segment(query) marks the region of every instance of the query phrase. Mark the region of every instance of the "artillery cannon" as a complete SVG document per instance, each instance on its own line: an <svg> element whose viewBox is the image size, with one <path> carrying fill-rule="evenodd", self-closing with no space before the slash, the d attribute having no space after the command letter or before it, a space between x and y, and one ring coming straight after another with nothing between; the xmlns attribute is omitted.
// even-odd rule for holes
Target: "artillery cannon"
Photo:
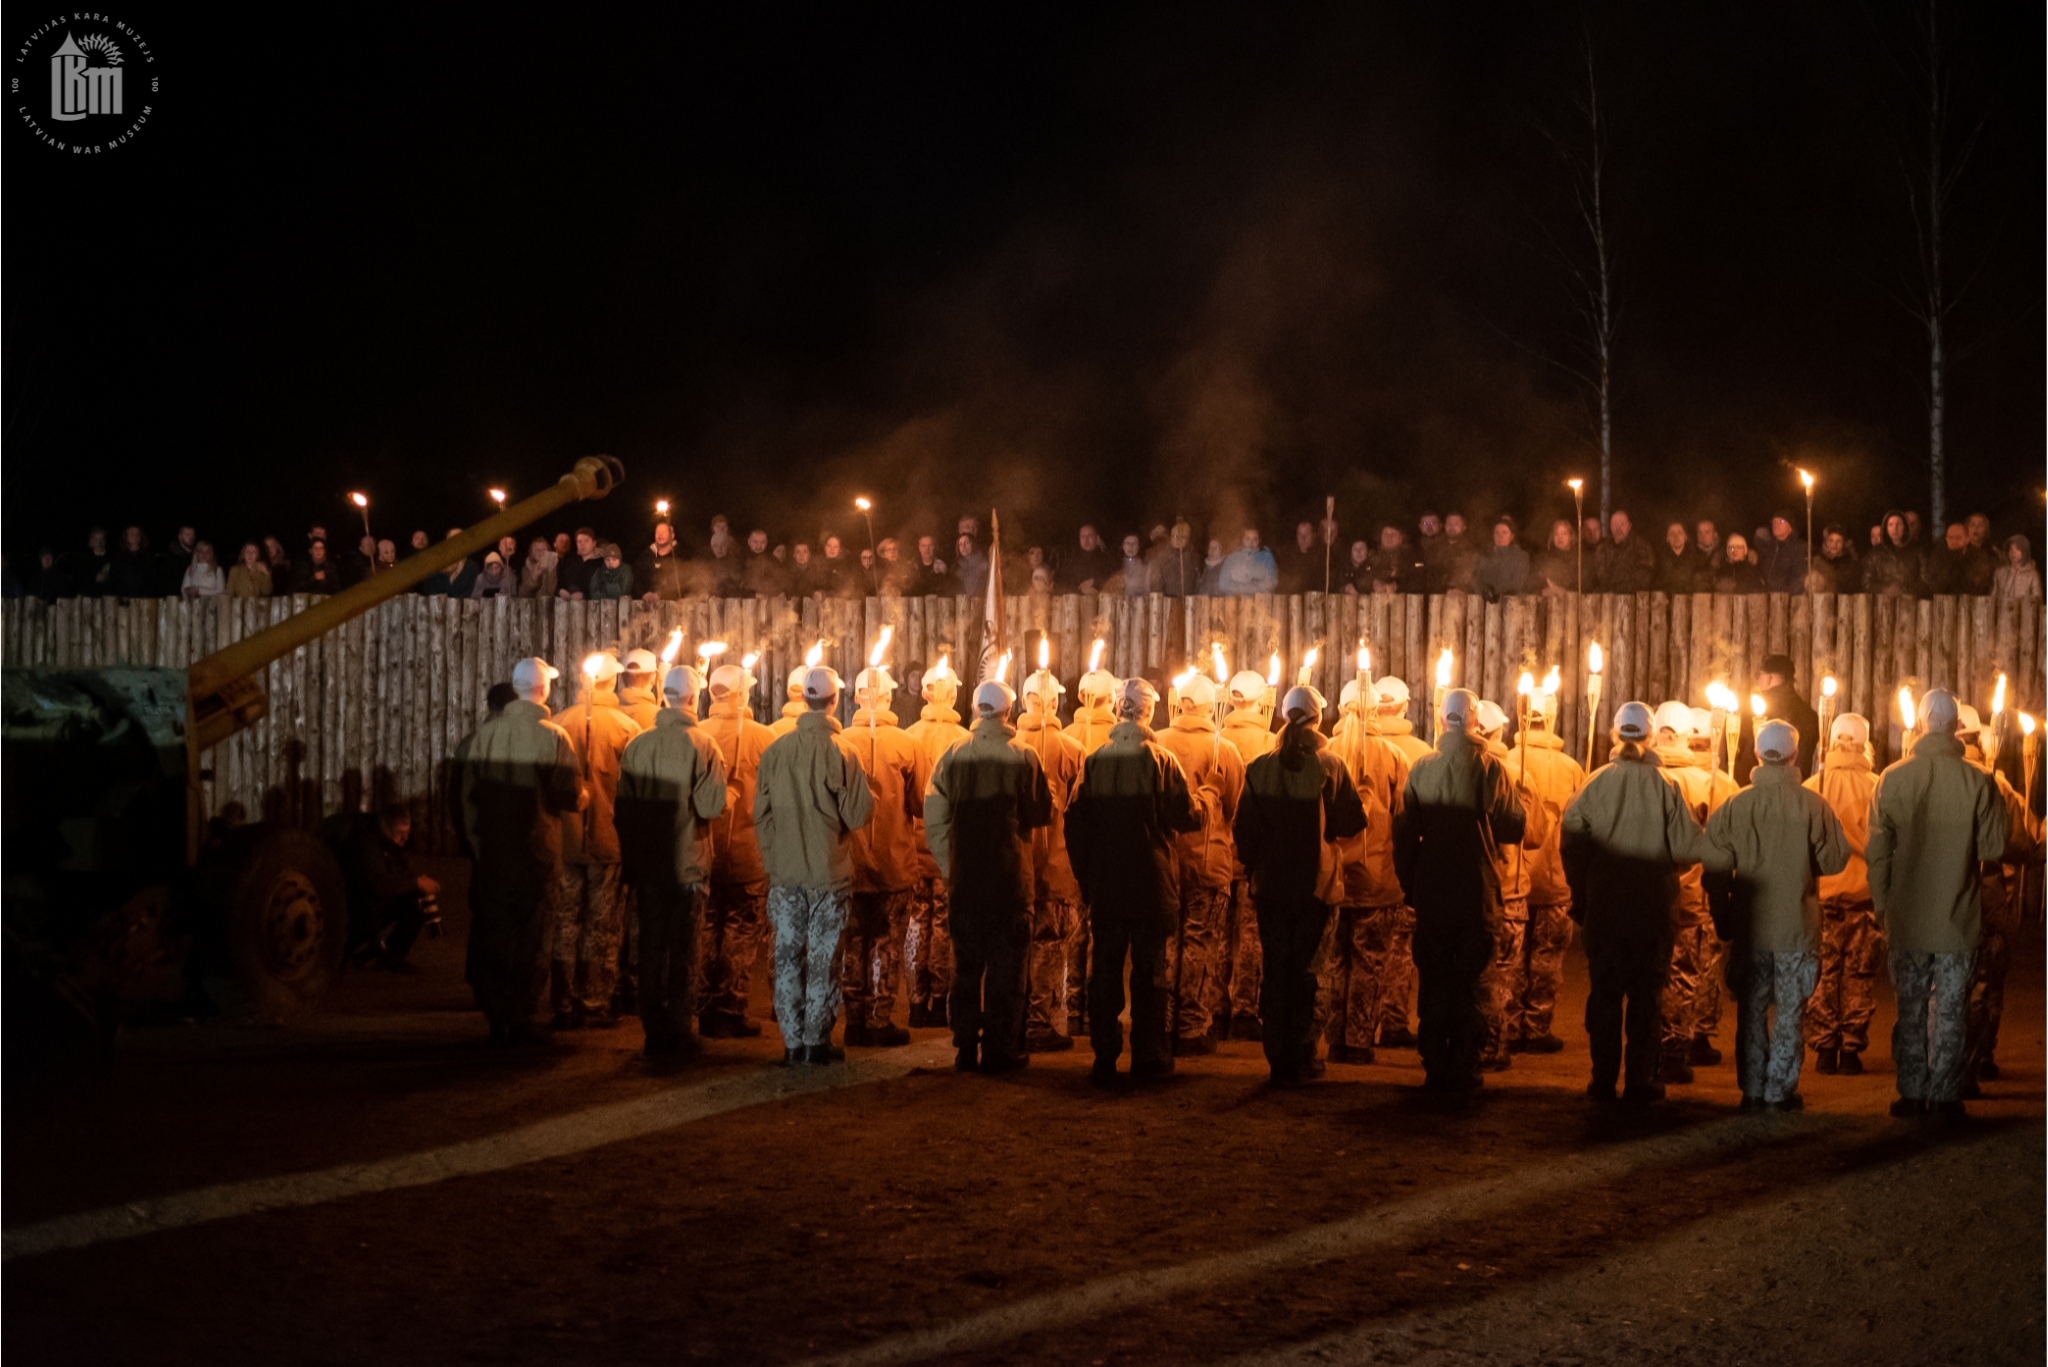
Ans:
<svg viewBox="0 0 2048 1367"><path fill-rule="evenodd" d="M348 923L343 878L329 849L311 832L269 823L246 824L209 841L203 791L210 751L266 714L268 702L257 676L271 663L559 507L608 494L624 477L619 461L602 456L583 459L549 489L183 669L136 666L0 670L0 774L4 774L4 812L0 812L9 1033L18 1045L91 1028L106 1049L127 1003L176 999L201 979L228 984L243 1011L273 1020L308 1010L323 997L340 971Z"/></svg>

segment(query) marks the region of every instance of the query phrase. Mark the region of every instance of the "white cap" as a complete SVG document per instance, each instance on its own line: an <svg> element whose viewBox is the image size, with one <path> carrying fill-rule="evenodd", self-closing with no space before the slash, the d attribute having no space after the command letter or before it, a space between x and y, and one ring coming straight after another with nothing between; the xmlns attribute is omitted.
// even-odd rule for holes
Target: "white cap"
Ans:
<svg viewBox="0 0 2048 1367"><path fill-rule="evenodd" d="M1940 736L1954 734L1959 718L1958 702L1953 693L1945 689L1935 689L1929 691L1921 701L1920 716L1925 734Z"/></svg>
<svg viewBox="0 0 2048 1367"><path fill-rule="evenodd" d="M1026 697L1049 695L1056 697L1066 691L1057 678L1048 670L1032 672L1027 676L1021 694Z"/></svg>
<svg viewBox="0 0 2048 1367"><path fill-rule="evenodd" d="M1443 719L1446 727L1455 730L1462 730L1477 720L1479 700L1473 692L1467 689L1459 688L1450 690L1446 693L1443 705Z"/></svg>
<svg viewBox="0 0 2048 1367"><path fill-rule="evenodd" d="M635 648L626 654L624 665L626 672L650 674L658 672L660 668L660 662L652 652L643 648Z"/></svg>
<svg viewBox="0 0 2048 1367"><path fill-rule="evenodd" d="M703 676L692 666L678 665L670 668L664 677L663 692L665 700L672 704L681 701L689 701L693 706L704 686Z"/></svg>
<svg viewBox="0 0 2048 1367"><path fill-rule="evenodd" d="M1015 702L1016 694L1008 683L998 679L991 679L978 685L974 694L974 704L977 715L983 717L1007 717Z"/></svg>
<svg viewBox="0 0 2048 1367"><path fill-rule="evenodd" d="M1671 730L1680 739L1688 739L1694 730L1694 719L1692 709L1678 701L1666 701L1658 706L1653 715L1654 726L1659 730Z"/></svg>
<svg viewBox="0 0 2048 1367"><path fill-rule="evenodd" d="M1794 726L1782 720L1768 720L1758 729L1756 735L1756 752L1766 761L1780 763L1788 762L1797 758L1799 743L1798 733Z"/></svg>
<svg viewBox="0 0 2048 1367"><path fill-rule="evenodd" d="M854 684L856 696L865 693L878 693L884 696L891 694L896 690L897 685L885 666L865 668L858 673Z"/></svg>
<svg viewBox="0 0 2048 1367"><path fill-rule="evenodd" d="M949 687L957 692L961 677L948 664L942 669L936 665L924 672L921 681L921 694L928 699L940 687Z"/></svg>
<svg viewBox="0 0 2048 1367"><path fill-rule="evenodd" d="M1232 677L1227 687L1232 699L1244 705L1256 705L1266 697L1269 687L1264 676L1246 669Z"/></svg>
<svg viewBox="0 0 2048 1367"><path fill-rule="evenodd" d="M1403 680L1396 676L1386 675L1375 680L1374 685L1381 709L1406 708L1411 700L1410 690Z"/></svg>
<svg viewBox="0 0 2048 1367"><path fill-rule="evenodd" d="M1646 704L1638 701L1631 701L1624 704L1615 714L1614 729L1624 739L1634 741L1646 741L1653 735L1655 727L1654 715Z"/></svg>
<svg viewBox="0 0 2048 1367"><path fill-rule="evenodd" d="M1311 725L1319 722L1326 700L1312 686L1298 685L1289 690L1283 699L1281 715L1291 722L1296 711L1308 714Z"/></svg>
<svg viewBox="0 0 2048 1367"><path fill-rule="evenodd" d="M1869 723L1862 715L1854 713L1845 713L1836 717L1832 723L1830 742L1832 746L1846 745L1859 749L1867 748L1869 741Z"/></svg>
<svg viewBox="0 0 2048 1367"><path fill-rule="evenodd" d="M786 683L787 694L792 699L802 698L806 676L812 667L800 664L789 673Z"/></svg>
<svg viewBox="0 0 2048 1367"><path fill-rule="evenodd" d="M1507 716L1500 706L1490 700L1481 699L1477 704L1476 717L1478 728L1482 733L1489 734L1504 730L1507 723Z"/></svg>
<svg viewBox="0 0 2048 1367"><path fill-rule="evenodd" d="M1981 718L1974 705L1964 702L1958 702L1957 708L1959 729L1973 733L1983 730Z"/></svg>
<svg viewBox="0 0 2048 1367"><path fill-rule="evenodd" d="M710 680L712 696L717 699L736 694L744 694L750 692L755 680L748 670L738 665L724 665L713 671Z"/></svg>
<svg viewBox="0 0 2048 1367"><path fill-rule="evenodd" d="M515 662L511 674L511 680L515 693L521 698L530 699L537 695L544 696L548 682L558 677L560 672L542 658L532 657Z"/></svg>
<svg viewBox="0 0 2048 1367"><path fill-rule="evenodd" d="M1199 707L1213 708L1216 700L1216 689L1214 683L1205 675L1198 674L1185 685L1179 688L1178 693L1181 704L1192 704Z"/></svg>
<svg viewBox="0 0 2048 1367"><path fill-rule="evenodd" d="M594 656L597 666L590 676L600 683L608 682L618 677L623 671L624 667L614 653L602 652Z"/></svg>
<svg viewBox="0 0 2048 1367"><path fill-rule="evenodd" d="M1146 679L1141 677L1131 679L1122 685L1120 710L1128 710L1135 713L1138 720L1149 723L1159 698L1156 688Z"/></svg>
<svg viewBox="0 0 2048 1367"><path fill-rule="evenodd" d="M816 666L805 670L802 685L803 696L807 702L823 700L834 696L841 690L841 681L835 670L825 666Z"/></svg>
<svg viewBox="0 0 2048 1367"><path fill-rule="evenodd" d="M1122 688L1122 681L1108 671L1097 669L1085 673L1078 682L1077 687L1083 697L1109 698L1117 695Z"/></svg>
<svg viewBox="0 0 2048 1367"><path fill-rule="evenodd" d="M1688 709L1691 723L1690 734L1692 738L1710 738L1712 734L1712 713L1707 709L1695 707Z"/></svg>
<svg viewBox="0 0 2048 1367"><path fill-rule="evenodd" d="M1344 683L1340 692L1340 708L1349 709L1359 704L1359 680L1355 677ZM1381 700L1376 684L1368 681L1365 689L1366 697L1362 706L1366 710L1373 710L1377 708Z"/></svg>

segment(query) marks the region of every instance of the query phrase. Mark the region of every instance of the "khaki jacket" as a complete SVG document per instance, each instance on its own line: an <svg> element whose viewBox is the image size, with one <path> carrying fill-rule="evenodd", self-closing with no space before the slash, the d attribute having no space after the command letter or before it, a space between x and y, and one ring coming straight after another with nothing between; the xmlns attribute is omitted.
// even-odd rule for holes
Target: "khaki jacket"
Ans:
<svg viewBox="0 0 2048 1367"><path fill-rule="evenodd" d="M1395 831L1395 861L1400 882L1421 923L1468 924L1502 913L1503 845L1521 845L1531 832L1528 808L1499 759L1475 736L1453 731L1440 737L1436 751L1411 766Z"/></svg>
<svg viewBox="0 0 2048 1367"><path fill-rule="evenodd" d="M1503 901L1525 902L1529 901L1536 862L1552 834L1548 810L1527 787L1517 787L1528 815L1521 841L1503 843L1497 854ZM1518 779L1518 771L1511 765L1512 753L1503 742L1490 738L1486 743L1486 752L1499 762L1512 781Z"/></svg>
<svg viewBox="0 0 2048 1367"><path fill-rule="evenodd" d="M971 733L959 723L958 713L953 708L925 702L921 708L919 720L905 730L919 749L918 787L920 813L913 824L917 842L919 879L927 882L940 879L942 875L928 848L921 808L939 761L948 750L967 739Z"/></svg>
<svg viewBox="0 0 2048 1367"><path fill-rule="evenodd" d="M1046 714L1026 713L1016 722L1019 740L1038 755L1051 797L1053 814L1048 825L1034 829L1031 836L1035 900L1079 902L1080 896L1065 838L1066 813L1079 786L1086 755L1079 743L1065 733L1056 717Z"/></svg>
<svg viewBox="0 0 2048 1367"><path fill-rule="evenodd" d="M853 890L857 893L896 893L912 888L918 877L919 840L915 826L922 809L921 754L914 740L898 725L894 712L884 709L871 715L871 708L858 709L840 739L851 747L866 774L874 799L873 815L851 846L855 872Z"/></svg>
<svg viewBox="0 0 2048 1367"><path fill-rule="evenodd" d="M1245 794L1238 810L1235 834L1259 908L1285 910L1310 900L1333 906L1343 893L1341 844L1365 831L1368 815L1345 767L1314 729L1304 724L1291 724L1279 734L1277 746L1248 767Z"/></svg>
<svg viewBox="0 0 2048 1367"><path fill-rule="evenodd" d="M852 835L866 825L873 811L873 794L854 752L841 736L839 722L824 712L806 712L792 732L771 744L762 755L754 804L754 822L769 884L819 890L850 891L854 873L850 846Z"/></svg>
<svg viewBox="0 0 2048 1367"><path fill-rule="evenodd" d="M1175 835L1201 830L1202 817L1193 800L1178 761L1154 740L1149 727L1127 720L1114 726L1108 742L1085 759L1081 784L1068 810L1066 832L1073 868L1083 896L1096 916L1110 916L1166 934L1174 925L1179 905Z"/></svg>
<svg viewBox="0 0 2048 1367"><path fill-rule="evenodd" d="M597 688L589 696L589 702L573 704L556 718L568 735L581 763L588 795L579 819L564 824L563 861L570 864L617 864L621 857L613 815L621 758L626 746L641 730L626 714L614 690Z"/></svg>
<svg viewBox="0 0 2048 1367"><path fill-rule="evenodd" d="M652 730L660 713L666 710L665 703L659 692L652 688L631 688L620 686L617 691L620 705L630 719L644 732Z"/></svg>
<svg viewBox="0 0 2048 1367"><path fill-rule="evenodd" d="M1895 953L1973 954L1980 940L1982 916L1980 864L2001 858L2010 836L2010 815L1992 778L1966 762L1959 739L1929 735L1918 738L1911 758L1892 764L1880 777L1872 800L1866 851L1871 898L1876 917Z"/></svg>
<svg viewBox="0 0 2048 1367"><path fill-rule="evenodd" d="M1341 842L1343 905L1361 907L1400 906L1406 898L1393 865L1393 827L1400 814L1411 763L1403 751L1367 727L1361 727L1354 713L1341 717L1330 738L1329 751L1343 762L1361 801L1366 818L1365 830Z"/></svg>
<svg viewBox="0 0 2048 1367"><path fill-rule="evenodd" d="M779 718L768 727L773 737L777 739L793 733L797 727L798 719L807 714L809 709L803 700L788 700L783 706Z"/></svg>
<svg viewBox="0 0 2048 1367"><path fill-rule="evenodd" d="M1861 747L1830 748L1823 757L1821 769L1804 786L1820 795L1834 813L1843 830L1850 853L1849 861L1842 872L1820 878L1819 895L1825 901L1869 902L1870 893L1865 851L1868 837L1870 806L1877 780L1870 757Z"/></svg>
<svg viewBox="0 0 2048 1367"><path fill-rule="evenodd" d="M1111 732L1117 724L1113 710L1106 706L1077 705L1068 727L1069 734L1081 745L1085 756L1093 753L1107 743Z"/></svg>
<svg viewBox="0 0 2048 1367"><path fill-rule="evenodd" d="M1270 716L1261 708L1232 708L1226 715L1222 724L1223 738L1236 748L1247 766L1254 760L1274 749L1278 737L1272 729Z"/></svg>
<svg viewBox="0 0 2048 1367"><path fill-rule="evenodd" d="M1713 766L1711 754L1693 750L1684 742L1657 747L1655 751L1664 777L1677 787L1695 820L1703 829L1714 813L1740 790L1733 780ZM1706 919L1710 914L1704 880L1704 865L1696 863L1680 870L1675 908L1695 920Z"/></svg>
<svg viewBox="0 0 2048 1367"><path fill-rule="evenodd" d="M1704 833L1679 787L1664 776L1654 752L1645 750L1640 758L1615 760L1595 771L1566 810L1560 838L1560 854L1573 895L1573 917L1585 924L1588 934L1641 945L1669 944L1674 932L1673 909L1678 905L1678 870L1703 860Z"/></svg>
<svg viewBox="0 0 2048 1367"><path fill-rule="evenodd" d="M753 720L738 698L713 702L710 715L698 723L698 729L711 738L721 757L735 794L722 817L711 826L710 880L724 885L755 886L764 883L765 877L753 816L761 756L776 737L769 728Z"/></svg>
<svg viewBox="0 0 2048 1367"><path fill-rule="evenodd" d="M1729 873L1716 875L1732 884L1730 937L1752 952L1809 953L1818 951L1820 934L1819 877L1843 872L1851 853L1841 825L1825 799L1801 786L1796 766L1763 764L1752 771L1752 786L1736 794L1709 818L1705 840L1723 855L1717 863L1731 867Z"/></svg>
<svg viewBox="0 0 2048 1367"><path fill-rule="evenodd" d="M563 817L573 817L584 800L579 761L569 737L540 704L519 700L509 703L500 715L487 720L459 744L455 755L464 832L475 859L478 888L517 888L552 879L560 866Z"/></svg>
<svg viewBox="0 0 2048 1367"><path fill-rule="evenodd" d="M1563 814L1585 782L1585 774L1578 762L1564 753L1562 738L1548 731L1523 728L1509 763L1510 774L1526 784L1528 791L1541 805L1549 829L1541 846L1530 858L1528 897L1532 905L1553 906L1569 903L1571 895L1559 851Z"/></svg>
<svg viewBox="0 0 2048 1367"><path fill-rule="evenodd" d="M1035 897L1029 834L1052 821L1053 801L1035 752L1017 740L1015 731L999 716L979 720L967 741L949 748L939 761L923 803L926 838L935 861L947 872L949 916L956 936L1004 923L1023 921Z"/></svg>
<svg viewBox="0 0 2048 1367"><path fill-rule="evenodd" d="M1182 892L1228 890L1238 867L1232 830L1245 782L1245 763L1234 746L1225 743L1213 718L1198 712L1178 715L1166 730L1156 733L1156 741L1178 760L1202 820L1201 830L1180 835L1175 842L1177 876Z"/></svg>
<svg viewBox="0 0 2048 1367"><path fill-rule="evenodd" d="M675 890L707 881L710 867L709 832L705 824L718 816L737 795L729 790L726 768L713 739L689 713L667 708L656 715L652 727L632 739L623 753L615 814L625 879L637 886Z"/></svg>
<svg viewBox="0 0 2048 1367"><path fill-rule="evenodd" d="M1399 750L1408 758L1411 767L1421 759L1435 753L1434 747L1413 734L1413 724L1404 717L1379 717L1375 719L1375 732Z"/></svg>

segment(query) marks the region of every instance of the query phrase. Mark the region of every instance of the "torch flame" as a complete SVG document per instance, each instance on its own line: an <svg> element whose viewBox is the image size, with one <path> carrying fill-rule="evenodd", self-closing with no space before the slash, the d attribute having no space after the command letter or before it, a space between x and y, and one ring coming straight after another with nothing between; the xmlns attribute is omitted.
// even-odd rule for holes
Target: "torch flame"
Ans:
<svg viewBox="0 0 2048 1367"><path fill-rule="evenodd" d="M1229 675L1225 653L1221 644L1217 643L1212 645L1212 660L1216 679L1219 685L1227 684Z"/></svg>
<svg viewBox="0 0 2048 1367"><path fill-rule="evenodd" d="M1822 692L1825 697L1832 698L1837 695L1838 685L1837 680L1831 674L1824 676L1822 683Z"/></svg>
<svg viewBox="0 0 2048 1367"><path fill-rule="evenodd" d="M583 673L594 680L605 657L603 653L599 652L587 656L582 663Z"/></svg>
<svg viewBox="0 0 2048 1367"><path fill-rule="evenodd" d="M950 676L950 657L948 653L942 655L937 663L929 673L929 677L936 679L942 679Z"/></svg>
<svg viewBox="0 0 2048 1367"><path fill-rule="evenodd" d="M1561 687L1561 676L1558 667L1552 666L1542 681L1542 691L1547 694L1555 695Z"/></svg>
<svg viewBox="0 0 2048 1367"><path fill-rule="evenodd" d="M654 506L656 511L659 515L666 516L670 509L670 502L666 499L660 499L656 501Z"/></svg>
<svg viewBox="0 0 2048 1367"><path fill-rule="evenodd" d="M1037 667L1041 672L1049 669L1049 639L1042 635L1038 644L1037 661Z"/></svg>
<svg viewBox="0 0 2048 1367"><path fill-rule="evenodd" d="M1761 721L1766 715L1766 702L1760 694L1752 693L1750 697L1750 706L1753 716Z"/></svg>
<svg viewBox="0 0 2048 1367"><path fill-rule="evenodd" d="M1370 673L1370 654L1369 647L1361 641L1357 654L1356 664L1358 672L1362 674Z"/></svg>
<svg viewBox="0 0 2048 1367"><path fill-rule="evenodd" d="M742 656L741 663L742 668L750 671L759 658L758 652L748 652Z"/></svg>
<svg viewBox="0 0 2048 1367"><path fill-rule="evenodd" d="M664 665L672 663L678 654L684 635L683 628L677 627L672 632L660 656L661 660Z"/></svg>
<svg viewBox="0 0 2048 1367"><path fill-rule="evenodd" d="M1102 656L1105 646L1105 640L1098 638L1092 642L1089 659L1089 672L1095 672L1099 670Z"/></svg>
<svg viewBox="0 0 2048 1367"><path fill-rule="evenodd" d="M700 659L706 662L726 652L728 648L727 644L721 641L701 642L696 653Z"/></svg>
<svg viewBox="0 0 2048 1367"><path fill-rule="evenodd" d="M1903 727L1909 731L1916 725L1914 700L1910 686L1902 686L1898 693L1898 703Z"/></svg>
<svg viewBox="0 0 2048 1367"><path fill-rule="evenodd" d="M881 629L876 643L869 656L869 668L876 668L881 666L893 634L893 627L885 624Z"/></svg>
<svg viewBox="0 0 2048 1367"><path fill-rule="evenodd" d="M1604 665L1604 655L1601 648L1597 642L1589 643L1588 652L1588 669L1591 674L1598 674L1602 672Z"/></svg>
<svg viewBox="0 0 2048 1367"><path fill-rule="evenodd" d="M1517 684L1517 695L1527 696L1533 694L1535 685L1532 673L1524 670L1519 676Z"/></svg>
<svg viewBox="0 0 2048 1367"><path fill-rule="evenodd" d="M1271 656L1267 681L1269 688L1277 688L1281 682L1282 658L1276 650Z"/></svg>
<svg viewBox="0 0 2048 1367"><path fill-rule="evenodd" d="M1192 682L1199 675L1197 670L1191 663L1182 673L1173 677L1172 684L1175 689L1185 691Z"/></svg>
<svg viewBox="0 0 2048 1367"><path fill-rule="evenodd" d="M1737 709L1737 700L1724 681L1717 679L1709 684L1705 690L1706 696L1712 707L1723 712L1731 712Z"/></svg>
<svg viewBox="0 0 2048 1367"><path fill-rule="evenodd" d="M1313 668L1319 657L1319 648L1312 647L1305 652L1302 669L1307 670Z"/></svg>
<svg viewBox="0 0 2048 1367"><path fill-rule="evenodd" d="M368 503L367 497L363 494L359 492L352 492L349 497L352 503L359 508L366 508Z"/></svg>
<svg viewBox="0 0 2048 1367"><path fill-rule="evenodd" d="M1453 665L1453 653L1447 646L1440 654L1436 665L1435 680L1437 688L1446 688L1450 687Z"/></svg>
<svg viewBox="0 0 2048 1367"><path fill-rule="evenodd" d="M1799 478L1806 489L1810 492L1813 488L1815 484L1815 477L1808 471L1802 468L1798 470Z"/></svg>
<svg viewBox="0 0 2048 1367"><path fill-rule="evenodd" d="M872 505L870 500L865 497L858 497L854 500L856 508L864 512L871 510Z"/></svg>
<svg viewBox="0 0 2048 1367"><path fill-rule="evenodd" d="M806 667L813 668L817 667L822 659L824 643L822 637L805 653L804 660Z"/></svg>
<svg viewBox="0 0 2048 1367"><path fill-rule="evenodd" d="M499 488L493 488L488 491L488 495L493 501L502 506L507 497L506 491Z"/></svg>
<svg viewBox="0 0 2048 1367"><path fill-rule="evenodd" d="M1567 485L1576 493L1583 488L1583 479L1577 478L1573 478L1566 481Z"/></svg>
<svg viewBox="0 0 2048 1367"><path fill-rule="evenodd" d="M2021 711L2018 715L2023 734L2030 737L2034 734L2036 727L2034 718L2028 713Z"/></svg>
<svg viewBox="0 0 2048 1367"><path fill-rule="evenodd" d="M1991 709L1994 716L2004 710L2007 686L2007 676L2002 671L1997 678Z"/></svg>
<svg viewBox="0 0 2048 1367"><path fill-rule="evenodd" d="M1012 657L1010 652L1006 650L998 659L994 675L996 679L1007 681Z"/></svg>

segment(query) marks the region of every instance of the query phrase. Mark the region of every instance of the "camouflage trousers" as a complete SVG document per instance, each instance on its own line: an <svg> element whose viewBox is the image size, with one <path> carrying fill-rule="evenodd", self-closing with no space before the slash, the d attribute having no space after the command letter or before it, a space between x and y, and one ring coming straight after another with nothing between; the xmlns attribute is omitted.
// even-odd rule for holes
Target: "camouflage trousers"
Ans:
<svg viewBox="0 0 2048 1367"><path fill-rule="evenodd" d="M1502 1063L1507 1059L1529 924L1529 909L1527 899L1504 899L1502 918L1495 928L1493 956L1483 975L1482 989L1486 996L1485 1028L1480 1059L1485 1063Z"/></svg>
<svg viewBox="0 0 2048 1367"><path fill-rule="evenodd" d="M1169 1029L1175 1039L1194 1039L1208 1036L1212 1019L1213 984L1220 976L1223 963L1223 935L1230 898L1229 888L1182 888L1178 930L1166 940Z"/></svg>
<svg viewBox="0 0 2048 1367"><path fill-rule="evenodd" d="M1695 997L1693 1026L1695 1038L1713 1038L1721 1019L1722 987L1729 955L1729 943L1721 939L1711 929L1704 946L1702 979Z"/></svg>
<svg viewBox="0 0 2048 1367"><path fill-rule="evenodd" d="M1223 939L1223 972L1215 985L1215 996L1211 1003L1211 1016L1223 1016L1233 1022L1240 1020L1259 1021L1258 1003L1262 977L1263 953L1259 935L1256 909L1248 879L1237 879L1232 886Z"/></svg>
<svg viewBox="0 0 2048 1367"><path fill-rule="evenodd" d="M1092 912L1083 904L1076 907L1077 923L1068 941L1065 955L1068 982L1066 1032L1071 1037L1086 1037L1089 1032L1090 993L1088 987L1093 946Z"/></svg>
<svg viewBox="0 0 2048 1367"><path fill-rule="evenodd" d="M1885 953L1884 940L1868 900L1825 899L1821 905L1821 934L1818 983L1805 1011L1807 1043L1815 1049L1860 1054L1868 1047L1869 1026L1876 1009L1874 986Z"/></svg>
<svg viewBox="0 0 2048 1367"><path fill-rule="evenodd" d="M912 894L908 889L898 892L858 892L851 895L842 960L842 987L849 1029L889 1027L901 985L906 927Z"/></svg>
<svg viewBox="0 0 2048 1367"><path fill-rule="evenodd" d="M841 944L846 925L851 894L843 890L770 885L767 896L767 913L774 930L774 991L776 1015L787 1048L829 1044L842 1000L838 969Z"/></svg>
<svg viewBox="0 0 2048 1367"><path fill-rule="evenodd" d="M558 975L556 1009L580 1004L587 1012L606 1012L611 1008L618 983L619 960L626 908L619 864L564 864L557 884L552 959Z"/></svg>
<svg viewBox="0 0 2048 1367"><path fill-rule="evenodd" d="M1708 1033L1700 1029L1700 1008L1712 986L1711 972L1720 942L1703 898L1697 906L1682 904L1672 912L1674 936L1670 968L1664 983L1661 1000L1663 1053L1688 1056L1695 1034Z"/></svg>
<svg viewBox="0 0 2048 1367"><path fill-rule="evenodd" d="M1892 1041L1898 1092L1902 1099L1941 1102L1958 1100L1966 1029L1967 999L1973 956L1968 954L1900 952L1895 949L1890 953L1890 970L1899 1006Z"/></svg>
<svg viewBox="0 0 2048 1367"><path fill-rule="evenodd" d="M1392 914L1386 926L1387 977L1382 986L1382 1014L1380 1030L1383 1037L1387 1032L1411 1033L1411 1006L1418 991L1418 974L1413 952L1415 914L1412 906L1404 905L1389 909Z"/></svg>
<svg viewBox="0 0 2048 1367"><path fill-rule="evenodd" d="M905 934L903 972L914 1019L920 1024L931 1007L948 1001L953 977L953 956L948 924L947 890L944 880L922 880L912 891Z"/></svg>
<svg viewBox="0 0 2048 1367"><path fill-rule="evenodd" d="M1556 999L1562 984L1564 959L1573 937L1569 902L1544 904L1531 903L1519 961L1507 1009L1505 1028L1508 1039L1526 1042L1552 1034Z"/></svg>
<svg viewBox="0 0 2048 1367"><path fill-rule="evenodd" d="M1412 921L1412 911L1396 905L1381 907L1346 906L1338 909L1318 961L1317 1034L1326 1037L1331 1048L1372 1049L1377 1043L1386 1014L1386 998L1405 982L1410 960L1400 930Z"/></svg>
<svg viewBox="0 0 2048 1367"><path fill-rule="evenodd" d="M1739 949L1728 958L1727 982L1737 1006L1736 1055L1737 1079L1744 1097L1775 1104L1797 1091L1805 1046L1800 1024L1804 1006L1812 994L1820 973L1818 952L1747 952Z"/></svg>
<svg viewBox="0 0 2048 1367"><path fill-rule="evenodd" d="M705 912L699 923L697 1008L704 1024L740 1025L747 1019L749 992L754 966L768 937L765 884L711 883Z"/></svg>
<svg viewBox="0 0 2048 1367"><path fill-rule="evenodd" d="M1979 945L1975 955L1968 997L1963 1077L1976 1078L1984 1064L1993 1060L2002 1015L2004 988L2020 926L2022 906L2018 881L1999 876L1984 880L1983 911Z"/></svg>
<svg viewBox="0 0 2048 1367"><path fill-rule="evenodd" d="M1070 1014L1083 995L1072 988L1082 980L1069 962L1069 953L1082 919L1078 902L1059 899L1041 899L1032 905L1029 921L1029 979L1026 1024L1027 1038L1066 1034Z"/></svg>

